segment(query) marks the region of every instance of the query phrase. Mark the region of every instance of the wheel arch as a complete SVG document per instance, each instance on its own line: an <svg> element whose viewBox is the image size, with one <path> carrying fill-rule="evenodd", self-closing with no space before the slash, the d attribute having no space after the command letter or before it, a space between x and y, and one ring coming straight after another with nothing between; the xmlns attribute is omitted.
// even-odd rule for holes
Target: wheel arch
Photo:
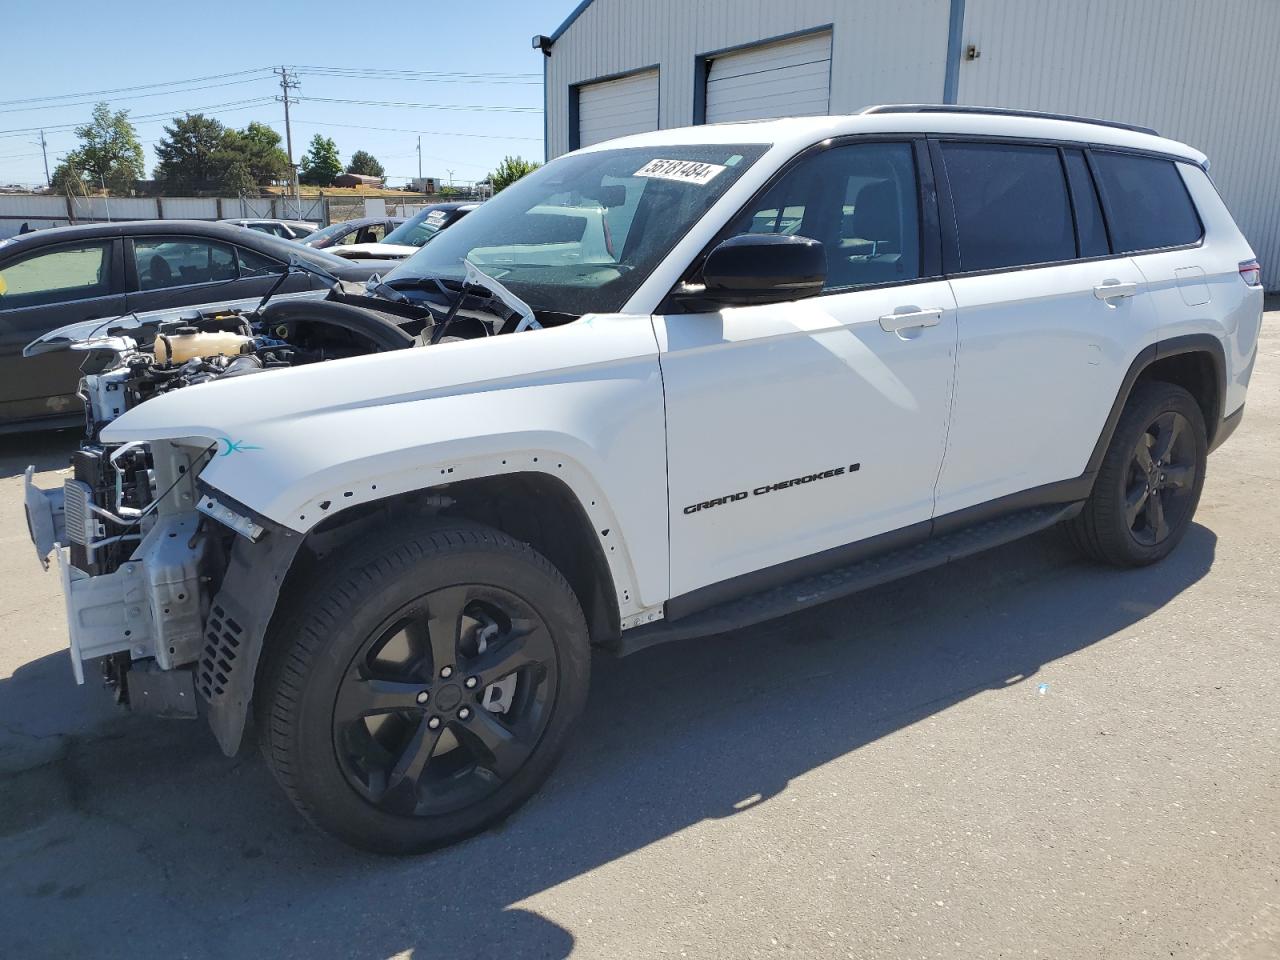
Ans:
<svg viewBox="0 0 1280 960"><path fill-rule="evenodd" d="M1141 382L1154 381L1172 383L1187 390L1196 401L1204 417L1208 441L1211 448L1222 421L1227 381L1225 351L1220 339L1210 334L1191 334L1157 342L1143 349L1133 361L1127 371L1087 465L1086 475L1092 477L1098 472L1119 420L1136 385Z"/></svg>
<svg viewBox="0 0 1280 960"><path fill-rule="evenodd" d="M608 526L600 528L570 484L555 476L532 470L445 483L359 503L334 511L302 534L255 514L267 533L257 544L236 536L223 585L212 601L205 646L197 666L197 684L209 706L209 723L226 755L238 752L268 649L283 612L333 553L385 526L416 522L447 524L452 519L488 525L532 546L558 568L579 599L593 644L612 647L620 638L623 610L635 604L635 585L625 578L620 583L615 574L624 561L611 562L610 555L619 553L618 534ZM598 499L589 499L590 508L602 506ZM250 510L231 501L233 509Z"/></svg>

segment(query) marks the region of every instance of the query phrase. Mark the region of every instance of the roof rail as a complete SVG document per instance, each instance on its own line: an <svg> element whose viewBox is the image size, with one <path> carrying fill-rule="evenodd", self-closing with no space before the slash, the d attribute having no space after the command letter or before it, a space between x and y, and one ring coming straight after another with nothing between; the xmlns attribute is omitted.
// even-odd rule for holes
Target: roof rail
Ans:
<svg viewBox="0 0 1280 960"><path fill-rule="evenodd" d="M966 105L911 104L872 105L861 110L859 114L928 113L967 114L1013 116L1067 121L1111 127L1155 136L1159 136L1156 130L1148 127L1121 122L1046 112L1009 108Z"/></svg>

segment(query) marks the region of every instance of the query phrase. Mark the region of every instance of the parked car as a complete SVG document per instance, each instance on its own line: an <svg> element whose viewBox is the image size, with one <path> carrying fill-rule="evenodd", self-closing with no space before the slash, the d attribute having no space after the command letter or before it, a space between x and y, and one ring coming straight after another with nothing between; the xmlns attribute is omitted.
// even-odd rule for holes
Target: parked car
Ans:
<svg viewBox="0 0 1280 960"><path fill-rule="evenodd" d="M388 233L408 219L401 217L386 217L382 218L361 218L338 222L319 229L299 241L305 245L320 249L327 249L343 245L378 243L382 241Z"/></svg>
<svg viewBox="0 0 1280 960"><path fill-rule="evenodd" d="M1263 312L1259 265L1209 178L1202 152L1136 127L1008 111L902 107L843 117L814 117L658 131L591 146L547 163L435 238L360 297L340 297L254 318L233 355L207 357L208 382L174 386L175 370L149 363L145 336L96 367L127 399L123 416L102 409L61 495L27 484L27 510L38 553L62 564L74 669L102 665L127 702L189 716L197 696L223 750L237 750L250 714L278 783L312 823L352 844L383 851L423 850L465 837L507 816L536 791L562 753L586 703L592 646L616 652L741 629L1063 523L1085 556L1121 568L1157 563L1177 547L1197 510L1208 457L1241 423ZM561 210L597 209L607 211L611 254L569 242ZM351 358L309 363L321 349L291 351L292 338L322 336L324 326L352 331ZM505 251L482 268L475 251Z"/></svg>
<svg viewBox="0 0 1280 960"><path fill-rule="evenodd" d="M309 236L318 229L318 225L307 221L275 219L236 219L232 218L219 221L241 227L273 235L288 240L301 240Z"/></svg>
<svg viewBox="0 0 1280 960"><path fill-rule="evenodd" d="M219 223L174 220L121 222L45 229L0 242L0 431L67 426L83 422L82 404L76 393L83 356L66 351L23 358L22 348L46 332L75 322L110 318L122 314L263 295L275 283L291 256L299 256L347 280L366 280L375 270L270 235ZM281 293L324 287L321 278L300 273L285 280Z"/></svg>
<svg viewBox="0 0 1280 960"><path fill-rule="evenodd" d="M447 228L478 207L479 203L467 202L448 202L430 205L392 231L380 243L360 243L347 245L332 251L343 258L369 260L402 260L413 253L436 234Z"/></svg>

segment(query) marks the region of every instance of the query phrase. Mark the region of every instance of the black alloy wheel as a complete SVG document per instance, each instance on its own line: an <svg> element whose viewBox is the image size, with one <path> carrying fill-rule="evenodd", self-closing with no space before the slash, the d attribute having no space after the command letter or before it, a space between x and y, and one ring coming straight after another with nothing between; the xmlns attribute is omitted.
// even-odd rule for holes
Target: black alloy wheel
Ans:
<svg viewBox="0 0 1280 960"><path fill-rule="evenodd" d="M540 788L561 757L585 705L590 679L590 636L576 593L557 568L533 548L497 530L464 519L426 517L375 526L327 556L289 597L267 640L254 700L261 746L273 774L299 811L318 828L355 846L382 853L419 853L461 840L509 816Z"/></svg>
<svg viewBox="0 0 1280 960"><path fill-rule="evenodd" d="M333 741L340 765L351 786L370 803L400 815L433 816L453 812L483 799L521 768L532 753L549 720L559 678L555 650L545 624L532 608L506 589L471 584L450 586L432 591L398 609L360 648L341 681L333 707Z"/></svg>
<svg viewBox="0 0 1280 960"><path fill-rule="evenodd" d="M1143 432L1134 448L1125 495L1125 518L1133 538L1144 546L1153 546L1168 538L1173 530L1180 528L1191 504L1197 471L1195 439L1188 419L1174 410L1160 414Z"/></svg>
<svg viewBox="0 0 1280 960"><path fill-rule="evenodd" d="M1066 531L1073 544L1089 558L1118 567L1137 567L1160 561L1176 547L1191 525L1204 483L1208 445L1204 416L1194 397L1180 385L1148 380L1135 385L1111 437L1089 495L1080 512L1066 523Z"/></svg>

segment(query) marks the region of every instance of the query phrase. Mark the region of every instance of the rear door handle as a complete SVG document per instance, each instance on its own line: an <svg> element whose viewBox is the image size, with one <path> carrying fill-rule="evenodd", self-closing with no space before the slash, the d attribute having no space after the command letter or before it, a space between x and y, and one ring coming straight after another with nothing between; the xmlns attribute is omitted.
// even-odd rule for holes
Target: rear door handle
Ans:
<svg viewBox="0 0 1280 960"><path fill-rule="evenodd" d="M1135 296L1138 291L1138 284L1134 282L1124 282L1109 280L1093 287L1094 295L1097 299L1104 301Z"/></svg>
<svg viewBox="0 0 1280 960"><path fill-rule="evenodd" d="M881 316L878 323L885 332L898 332L906 329L938 326L943 312L941 308L913 309L908 308L900 312Z"/></svg>

